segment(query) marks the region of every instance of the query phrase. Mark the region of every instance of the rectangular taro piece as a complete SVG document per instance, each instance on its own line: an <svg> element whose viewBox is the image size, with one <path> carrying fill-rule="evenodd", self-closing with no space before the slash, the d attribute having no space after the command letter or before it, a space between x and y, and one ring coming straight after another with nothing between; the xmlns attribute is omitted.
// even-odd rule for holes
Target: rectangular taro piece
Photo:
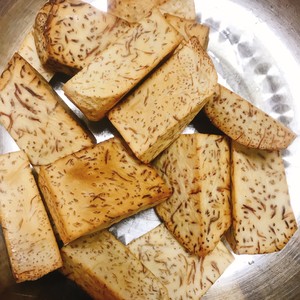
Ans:
<svg viewBox="0 0 300 300"><path fill-rule="evenodd" d="M176 240L163 224L162 224L137 239L133 241L127 246L132 253L165 285L172 300L191 299L200 299L212 285L222 274L225 270L234 260L233 256L221 241L217 244L213 251L204 257L200 257L196 255L188 253Z"/></svg>
<svg viewBox="0 0 300 300"><path fill-rule="evenodd" d="M182 135L158 157L152 163L162 177L173 191L172 196L162 203L156 206L156 211L166 226L183 247L189 252L200 256L204 256L213 250L231 224L230 191L230 147L228 141L224 136L195 133Z"/></svg>
<svg viewBox="0 0 300 300"><path fill-rule="evenodd" d="M287 148L293 141L296 137L295 133L281 122L275 119L248 101L237 94L220 85L220 93L219 97L211 100L205 105L204 109L206 114L213 124L233 140L250 148L273 150L279 150Z"/></svg>
<svg viewBox="0 0 300 300"><path fill-rule="evenodd" d="M123 137L135 155L141 160L146 163L151 161L174 141L208 101L218 95L219 89L217 82L217 74L210 58L202 47L196 37L192 37L188 42L184 42L178 47L172 57L159 68L138 87L109 113L109 119Z"/></svg>
<svg viewBox="0 0 300 300"><path fill-rule="evenodd" d="M0 219L14 277L17 282L32 280L36 280L44 275L61 267L62 263L59 250L46 211L33 175L30 168L29 160L24 152L20 151L11 153L0 155Z"/></svg>
<svg viewBox="0 0 300 300"><path fill-rule="evenodd" d="M118 139L113 138L99 144L63 158L50 165L41 168L39 175L39 185L51 214L61 239L65 244L81 236L96 230L104 229L117 222L140 211L154 206L171 196L171 191L153 167L143 164L130 154Z"/></svg>
<svg viewBox="0 0 300 300"><path fill-rule="evenodd" d="M79 0L62 0L47 2L39 11L36 17L34 25L34 36L36 45L41 62L55 71L73 75L93 61L96 57L114 41L130 28L130 24L119 18L97 9L90 4Z"/></svg>
<svg viewBox="0 0 300 300"><path fill-rule="evenodd" d="M281 250L287 243L297 229L297 225L293 211L290 204L290 200L283 161L279 151L271 151L248 148L236 142L232 142L232 213L233 217L232 226L226 237L237 254L259 254L275 252Z"/></svg>
<svg viewBox="0 0 300 300"><path fill-rule="evenodd" d="M168 294L166 289L159 280L119 241L108 231L104 230L80 238L66 246L62 247L61 252L63 263L62 273L75 282L87 292L93 299L102 300L115 299L130 300L134 299L145 300L169 300Z"/></svg>
<svg viewBox="0 0 300 300"><path fill-rule="evenodd" d="M16 52L10 61L6 69L0 77L0 122L6 129L19 146L27 154L33 166L46 165L64 156L77 151L85 147L92 145L93 141L87 133L64 108L59 97L45 79L24 59Z"/></svg>
<svg viewBox="0 0 300 300"><path fill-rule="evenodd" d="M155 9L139 22L135 24L124 34L113 43L104 51L97 56L97 59L78 73L66 83L63 87L65 93L86 116L89 120L96 121L104 117L111 108L142 79L167 55L175 49L182 39L182 36L168 23L157 9Z"/></svg>

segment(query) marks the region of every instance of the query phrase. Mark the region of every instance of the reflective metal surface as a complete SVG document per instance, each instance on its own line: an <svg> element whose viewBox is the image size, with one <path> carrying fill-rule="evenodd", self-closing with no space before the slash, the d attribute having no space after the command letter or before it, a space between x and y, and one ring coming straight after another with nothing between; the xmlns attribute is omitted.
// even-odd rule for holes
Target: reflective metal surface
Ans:
<svg viewBox="0 0 300 300"><path fill-rule="evenodd" d="M210 41L208 51L214 62L221 82L252 101L256 105L300 134L300 86L298 77L300 72L300 0L195 0L199 21L208 24L211 28ZM300 229L282 252L266 255L240 255L202 299L300 299ZM89 299L87 295L57 272L35 282L16 285L11 276L2 236L0 234L0 299ZM9 59L31 27L36 12L45 0L0 0L0 69L1 73ZM300 186L298 182L300 177L300 142L298 137L291 146L283 152L292 205L300 225ZM156 226L159 222L151 209L114 227L111 230L125 243ZM109 125L106 121L88 125L96 136L99 142L111 135ZM0 127L0 154L18 149L4 129ZM101 0L90 1L100 8L105 7L105 1ZM192 126L187 130L192 131L199 126L197 117ZM59 82L53 84L61 96Z"/></svg>

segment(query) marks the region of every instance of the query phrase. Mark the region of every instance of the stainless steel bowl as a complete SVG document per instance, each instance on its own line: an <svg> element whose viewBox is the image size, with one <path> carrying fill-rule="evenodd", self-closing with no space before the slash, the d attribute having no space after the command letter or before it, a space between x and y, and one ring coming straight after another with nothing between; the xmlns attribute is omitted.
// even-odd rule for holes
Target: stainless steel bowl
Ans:
<svg viewBox="0 0 300 300"><path fill-rule="evenodd" d="M300 58L300 0L195 0L199 21L210 25L211 29L209 51L219 74L220 81L245 97L262 109L291 128L298 134L300 133L300 103L298 98L300 94L300 85L298 81ZM300 299L300 234L299 229L293 238L283 250L278 253L266 255L244 255L236 256L235 262L230 266L204 297L204 299ZM0 299L90 299L87 295L56 271L35 282L15 284L10 272L3 238L0 233ZM33 24L34 16L45 0L0 0L0 73L9 59ZM300 177L300 143L298 137L291 146L283 152L292 205L300 225L300 206L298 198L300 194L300 186L298 182ZM151 210L114 227L113 232L125 243L145 231L157 225L158 221ZM0 153L16 150L16 146L4 129L0 127ZM99 140L104 139L107 133L105 122L97 126L88 124ZM105 0L92 1L98 7L105 7ZM55 87L59 92L59 84ZM148 227L143 226L146 222Z"/></svg>

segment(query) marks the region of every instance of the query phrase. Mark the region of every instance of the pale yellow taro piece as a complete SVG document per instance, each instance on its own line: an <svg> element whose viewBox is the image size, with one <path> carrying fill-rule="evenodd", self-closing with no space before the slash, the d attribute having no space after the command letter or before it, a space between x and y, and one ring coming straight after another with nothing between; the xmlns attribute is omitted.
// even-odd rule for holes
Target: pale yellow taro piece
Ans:
<svg viewBox="0 0 300 300"><path fill-rule="evenodd" d="M39 185L51 214L61 239L65 244L85 234L106 228L115 223L140 211L154 206L165 200L171 195L171 191L153 167L143 164L132 155L126 149L118 139L113 138L99 144L63 158L50 165L41 168L39 175Z"/></svg>
<svg viewBox="0 0 300 300"><path fill-rule="evenodd" d="M159 7L159 8L162 13L166 13L180 17L189 20L194 20L196 19L196 15L195 6L194 0L166 0L168 1L163 1L163 2Z"/></svg>
<svg viewBox="0 0 300 300"><path fill-rule="evenodd" d="M165 14L166 19L174 28L180 32L186 41L187 41L193 36L197 37L200 42L201 46L206 50L208 45L209 37L209 27L205 25L197 23L197 22L190 20L185 19L175 16L169 14Z"/></svg>
<svg viewBox="0 0 300 300"><path fill-rule="evenodd" d="M57 1L47 2L38 13L35 20L34 29L34 36L39 56L43 64L55 70L72 75L83 68L91 62L106 48L125 32L129 29L130 25L126 21L104 12L100 11L88 3L78 0L65 0Z"/></svg>
<svg viewBox="0 0 300 300"><path fill-rule="evenodd" d="M290 200L283 161L279 151L268 151L248 148L233 141L232 146L232 207L233 223L231 229L228 233L227 237L234 251L239 254L258 254L269 253L281 250L287 243L297 229L297 225L293 211L290 204Z"/></svg>
<svg viewBox="0 0 300 300"><path fill-rule="evenodd" d="M47 67L43 66L38 55L34 39L33 33L34 32L30 31L25 38L20 47L18 51L19 54L29 63L45 78L45 80L49 82L54 75L54 72L48 69Z"/></svg>
<svg viewBox="0 0 300 300"><path fill-rule="evenodd" d="M114 299L127 300L131 300L135 299L142 300L167 300L169 299L167 290L159 280L119 241L110 233L105 230L79 239L62 248L61 252L63 263L62 273L75 282L87 292L93 299L102 300Z"/></svg>
<svg viewBox="0 0 300 300"><path fill-rule="evenodd" d="M50 163L64 156L77 151L85 147L92 145L93 141L85 131L66 111L60 103L60 99L46 80L25 60L20 55L16 53L10 61L6 69L0 77L0 121L21 149L25 151L34 166L45 165Z"/></svg>
<svg viewBox="0 0 300 300"><path fill-rule="evenodd" d="M220 97L209 101L205 107L205 112L212 123L232 139L248 147L261 149L276 150L287 148L292 142L296 138L296 134L280 122L274 119L252 104L238 95L224 87L220 85Z"/></svg>
<svg viewBox="0 0 300 300"><path fill-rule="evenodd" d="M222 242L220 241L212 252L204 257L201 257L187 253L185 250L162 224L129 244L128 248L162 283L167 288L169 295L172 300L192 299L200 299L212 285L222 274L229 265L233 262L234 258Z"/></svg>
<svg viewBox="0 0 300 300"><path fill-rule="evenodd" d="M225 137L217 135L210 135L197 133L193 134L182 135L153 162L154 166L169 186L173 191L173 195L167 200L155 207L156 211L172 234L186 250L199 256L204 256L213 250L231 224L230 191L230 150L228 141Z"/></svg>
<svg viewBox="0 0 300 300"><path fill-rule="evenodd" d="M183 130L193 119L209 99L217 96L219 91L219 87L217 83L217 74L210 58L200 44L197 38L193 37L189 42L184 42L176 51L171 58L158 69L131 94L126 98L109 113L109 119L121 134L135 155L144 162L149 162L170 145L180 134Z"/></svg>
<svg viewBox="0 0 300 300"><path fill-rule="evenodd" d="M166 1L167 0L112 0L108 0L107 2L107 6L108 12L125 20L132 23L140 21L143 18L156 6Z"/></svg>
<svg viewBox="0 0 300 300"><path fill-rule="evenodd" d="M42 200L34 178L30 168L29 160L24 152L19 151L17 152L0 155L0 220L9 256L13 274L17 282L32 280L36 280L44 275L61 267L62 263L59 250Z"/></svg>
<svg viewBox="0 0 300 300"><path fill-rule="evenodd" d="M153 10L149 15L136 24L125 34L98 56L96 61L92 63L77 74L66 83L63 87L65 93L89 119L94 121L99 120L105 116L110 109L144 77L166 56L175 49L177 45L181 42L182 37L164 18L158 10Z"/></svg>

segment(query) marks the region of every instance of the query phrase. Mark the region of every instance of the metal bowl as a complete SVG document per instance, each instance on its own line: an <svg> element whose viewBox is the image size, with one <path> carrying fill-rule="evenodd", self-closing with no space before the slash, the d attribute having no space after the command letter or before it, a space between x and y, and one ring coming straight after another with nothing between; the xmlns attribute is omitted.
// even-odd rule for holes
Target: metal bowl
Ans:
<svg viewBox="0 0 300 300"><path fill-rule="evenodd" d="M298 134L300 133L300 103L298 99L300 92L300 86L298 82L300 57L300 0L195 0L199 21L208 24L211 28L209 47L208 51L213 60L219 75L219 80L289 127ZM235 261L202 299L300 299L300 231L298 230L292 239L283 250L277 253L265 255L243 255L235 256ZM10 271L3 238L0 233L0 299L89 299L89 297L74 284L57 272L52 273L37 281L15 284ZM37 11L45 1L41 0L0 0L0 72L5 68L7 61L18 48L25 35L31 28ZM300 205L298 199L300 192L299 178L300 174L299 139L298 137L291 146L283 152L292 205L299 225L300 217ZM149 211L141 214L112 228L113 232L125 243L153 227L157 225L158 221L153 212ZM0 153L16 150L16 146L4 129L0 127ZM87 123L99 141L107 136L107 123L103 122L98 125ZM105 8L105 0L92 1L99 8ZM55 88L59 93L60 85L56 84Z"/></svg>

